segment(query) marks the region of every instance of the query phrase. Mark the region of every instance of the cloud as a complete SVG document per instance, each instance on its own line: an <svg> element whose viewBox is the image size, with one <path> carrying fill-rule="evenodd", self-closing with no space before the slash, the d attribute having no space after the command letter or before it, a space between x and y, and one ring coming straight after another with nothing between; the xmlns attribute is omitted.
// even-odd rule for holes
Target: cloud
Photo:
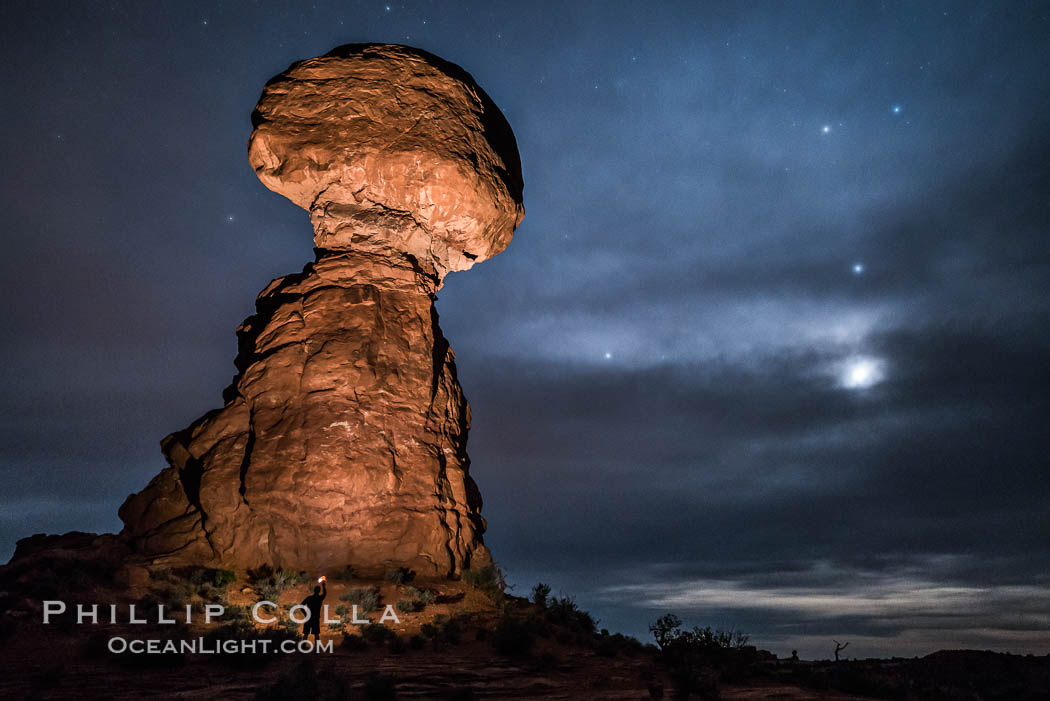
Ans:
<svg viewBox="0 0 1050 701"><path fill-rule="evenodd" d="M993 587L953 587L930 581L906 579L898 576L881 576L860 586L829 589L810 587L798 589L772 588L750 588L737 581L701 580L673 583L664 580L637 585L623 585L600 590L602 594L618 599L629 598L639 605L654 609L691 611L722 608L745 609L782 612L801 622L815 619L867 618L879 626L897 628L901 619L926 618L952 619L950 624L940 623L939 628L972 628L982 615L1001 615L1005 610L1016 614L1016 623L1032 631L1044 630L1050 623L1050 606L1037 607L1033 603L1045 589L1033 586ZM864 575L851 570L849 577L864 579Z"/></svg>
<svg viewBox="0 0 1050 701"><path fill-rule="evenodd" d="M663 612L674 611L685 619L708 624L712 621L761 621L760 643L785 651L794 647L807 656L827 656L831 636L853 641L852 655L871 656L890 654L926 654L933 647L954 643L1001 647L1008 643L1046 652L1045 631L1050 624L1050 603L1046 601L1044 584L985 586L970 586L953 583L960 556L933 556L895 563L893 571L819 561L781 573L771 568L756 578L694 578L678 576L670 565L632 573L636 583L607 586L597 590L593 597L611 607L647 610L651 619Z"/></svg>

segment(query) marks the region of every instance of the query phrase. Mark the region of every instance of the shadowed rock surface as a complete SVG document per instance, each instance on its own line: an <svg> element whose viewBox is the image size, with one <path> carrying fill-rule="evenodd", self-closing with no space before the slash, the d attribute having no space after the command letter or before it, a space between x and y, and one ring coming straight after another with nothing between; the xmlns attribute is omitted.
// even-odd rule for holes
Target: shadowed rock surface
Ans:
<svg viewBox="0 0 1050 701"><path fill-rule="evenodd" d="M310 212L317 258L302 271L273 281L257 296L257 312L238 328L237 376L224 393L225 405L161 441L169 466L121 506L122 534L137 551L157 562L319 569L350 563L362 572L402 565L426 575L446 576L492 560L482 541L481 497L468 471L466 444L471 414L456 376L454 356L439 327L433 297L448 272L467 269L505 249L523 215L520 163L512 132L499 110L464 70L419 50L389 45L349 45L295 64L267 84L254 113L249 158L262 183Z"/></svg>

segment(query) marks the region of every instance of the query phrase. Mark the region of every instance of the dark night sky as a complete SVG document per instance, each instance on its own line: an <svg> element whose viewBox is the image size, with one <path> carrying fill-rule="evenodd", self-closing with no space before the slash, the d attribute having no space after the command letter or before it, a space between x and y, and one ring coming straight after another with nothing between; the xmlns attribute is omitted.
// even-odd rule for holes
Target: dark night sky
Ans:
<svg viewBox="0 0 1050 701"><path fill-rule="evenodd" d="M831 638L850 640L853 655L920 654L947 646L1050 653L1050 4L1029 3L334 3L4 3L0 11L3 158L0 494L0 557L33 531L119 530L116 507L163 466L157 441L215 406L233 371L234 330L270 278L299 270L312 256L308 216L259 184L246 159L249 115L265 81L295 61L349 42L380 41L417 45L465 67L503 109L517 136L524 166L526 218L505 254L447 280L438 305L474 415L470 451L490 526L486 539L521 594L541 578L597 615L604 626L646 637L646 623L670 609L691 624L737 627L780 655L830 656Z"/></svg>

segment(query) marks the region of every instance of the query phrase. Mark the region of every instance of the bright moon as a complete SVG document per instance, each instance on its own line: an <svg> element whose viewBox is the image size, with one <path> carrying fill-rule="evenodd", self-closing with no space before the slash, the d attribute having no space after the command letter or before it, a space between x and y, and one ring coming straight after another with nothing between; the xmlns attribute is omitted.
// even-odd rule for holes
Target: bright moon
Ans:
<svg viewBox="0 0 1050 701"><path fill-rule="evenodd" d="M884 380L884 370L882 361L871 358L855 358L846 362L841 379L841 385L848 389L864 389L872 386Z"/></svg>

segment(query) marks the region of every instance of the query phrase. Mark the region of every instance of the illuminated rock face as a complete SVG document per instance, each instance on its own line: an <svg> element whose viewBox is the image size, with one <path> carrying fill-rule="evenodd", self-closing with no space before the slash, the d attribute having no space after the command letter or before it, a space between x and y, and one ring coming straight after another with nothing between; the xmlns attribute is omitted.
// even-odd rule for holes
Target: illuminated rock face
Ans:
<svg viewBox="0 0 1050 701"><path fill-rule="evenodd" d="M425 575L448 575L491 560L482 540L481 498L468 470L466 443L471 414L457 379L453 353L440 331L433 300L446 272L465 269L504 250L522 216L520 164L513 136L500 111L464 71L422 51L389 45L350 45L296 64L267 84L254 114L249 159L264 184L311 212L317 258L301 272L275 280L258 295L257 312L239 327L238 375L224 394L225 405L161 442L170 466L122 505L123 535L137 551L157 561L251 567L263 564L316 571L350 564L363 573L402 565Z"/></svg>

